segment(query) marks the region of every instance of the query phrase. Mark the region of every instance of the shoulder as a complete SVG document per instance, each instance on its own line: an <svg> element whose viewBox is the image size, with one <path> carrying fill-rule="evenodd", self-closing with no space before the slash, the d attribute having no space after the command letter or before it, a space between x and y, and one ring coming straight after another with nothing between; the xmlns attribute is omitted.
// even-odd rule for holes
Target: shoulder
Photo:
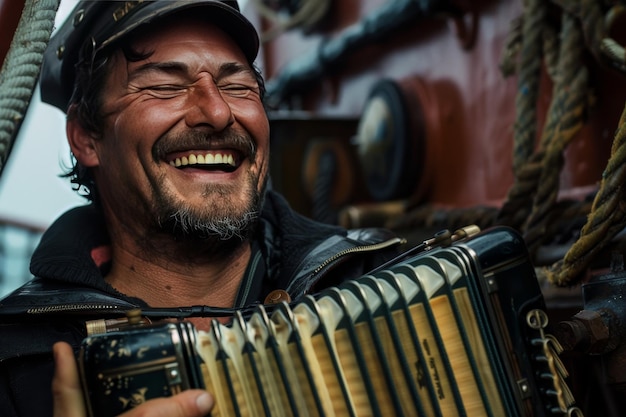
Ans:
<svg viewBox="0 0 626 417"><path fill-rule="evenodd" d="M4 363L13 359L19 359L26 360L38 356L45 356L50 355L53 344L59 341L64 341L77 348L86 335L83 324L76 321L60 320L43 320L30 322L19 321L15 322L4 322L0 324L0 363Z"/></svg>
<svg viewBox="0 0 626 417"><path fill-rule="evenodd" d="M102 290L78 283L35 277L30 281L6 296L0 300L0 324L9 322L20 321L28 322L37 320L42 317L70 317L77 314L84 316L96 316L118 312L138 307L138 305Z"/></svg>

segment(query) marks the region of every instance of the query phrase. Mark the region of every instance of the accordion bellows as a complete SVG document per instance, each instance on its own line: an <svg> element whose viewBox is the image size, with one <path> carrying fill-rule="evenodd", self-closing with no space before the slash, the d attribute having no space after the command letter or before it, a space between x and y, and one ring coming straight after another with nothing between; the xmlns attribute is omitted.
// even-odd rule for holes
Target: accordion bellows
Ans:
<svg viewBox="0 0 626 417"><path fill-rule="evenodd" d="M86 340L81 366L93 415L112 415L146 398L171 394L190 387L205 387L217 400L211 416L538 416L578 414L564 379L567 375L558 358L560 345L547 332L547 317L541 291L522 239L511 229L495 228L447 247L428 250L384 269L305 298L296 304L257 308L250 316L237 315L229 326L214 321L210 332L197 332L187 323L169 324L131 331L93 336ZM132 353L143 343L144 355L131 372L119 372L124 368L109 362L104 372L102 360L115 342ZM157 334L161 335L161 352L146 356L148 341ZM102 409L122 405L108 414ZM116 387L126 387L125 393Z"/></svg>

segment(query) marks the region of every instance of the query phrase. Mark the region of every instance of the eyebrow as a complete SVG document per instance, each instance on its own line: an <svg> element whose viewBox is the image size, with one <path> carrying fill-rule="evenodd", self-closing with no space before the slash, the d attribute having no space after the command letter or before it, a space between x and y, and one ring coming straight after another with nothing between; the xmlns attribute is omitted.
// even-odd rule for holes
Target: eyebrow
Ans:
<svg viewBox="0 0 626 417"><path fill-rule="evenodd" d="M145 63L130 72L130 79L133 79L144 74L151 72L185 76L189 74L189 67L186 63L175 61L167 61L165 62L151 62ZM236 62L228 62L220 65L215 78L219 80L226 77L237 74L248 74L254 79L256 79L252 70L249 66Z"/></svg>
<svg viewBox="0 0 626 417"><path fill-rule="evenodd" d="M185 63L173 61L166 62L148 62L143 64L129 72L129 78L134 79L144 74L151 73L151 72L158 73L174 74L183 75L188 73L188 67Z"/></svg>
<svg viewBox="0 0 626 417"><path fill-rule="evenodd" d="M250 67L246 65L236 62L229 62L227 63L221 64L216 78L218 79L232 75L239 74L247 74L255 78L254 73Z"/></svg>

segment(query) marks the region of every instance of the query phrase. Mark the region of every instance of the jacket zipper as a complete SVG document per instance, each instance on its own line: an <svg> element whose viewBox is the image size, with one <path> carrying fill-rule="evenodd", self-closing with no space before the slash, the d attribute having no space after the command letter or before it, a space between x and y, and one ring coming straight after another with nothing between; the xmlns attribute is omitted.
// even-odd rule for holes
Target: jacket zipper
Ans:
<svg viewBox="0 0 626 417"><path fill-rule="evenodd" d="M323 262L313 271L313 275L317 274L331 263L344 256L353 253L373 251L389 247L398 244L402 244L406 243L406 239L397 237L386 241L374 244L358 246L343 250L328 258ZM27 314L39 314L54 313L87 310L118 310L120 306L101 304L94 305L86 304L65 304L63 305L59 305L31 308L26 311Z"/></svg>
<svg viewBox="0 0 626 417"><path fill-rule="evenodd" d="M342 257L352 253L365 252L370 251L374 251L392 246L398 244L403 244L407 242L407 239L397 237L392 239L382 242L374 244L358 246L343 250L339 252L328 258L323 262L313 271L313 275L317 274L331 263Z"/></svg>
<svg viewBox="0 0 626 417"><path fill-rule="evenodd" d="M90 304L63 304L61 305L57 305L41 307L31 308L26 310L26 314L39 314L54 313L74 311L89 310L115 310L119 309L119 306L112 305L98 304L94 305Z"/></svg>

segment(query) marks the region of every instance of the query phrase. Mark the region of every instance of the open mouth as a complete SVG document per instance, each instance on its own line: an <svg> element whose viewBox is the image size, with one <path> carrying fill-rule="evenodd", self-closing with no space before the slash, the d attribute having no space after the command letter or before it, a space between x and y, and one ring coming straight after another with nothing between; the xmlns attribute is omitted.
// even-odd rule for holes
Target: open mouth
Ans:
<svg viewBox="0 0 626 417"><path fill-rule="evenodd" d="M208 170L209 171L219 171L232 172L237 169L241 162L241 158L235 151L222 151L220 152L201 152L187 153L183 155L172 156L168 163L172 166L181 169L191 168Z"/></svg>

